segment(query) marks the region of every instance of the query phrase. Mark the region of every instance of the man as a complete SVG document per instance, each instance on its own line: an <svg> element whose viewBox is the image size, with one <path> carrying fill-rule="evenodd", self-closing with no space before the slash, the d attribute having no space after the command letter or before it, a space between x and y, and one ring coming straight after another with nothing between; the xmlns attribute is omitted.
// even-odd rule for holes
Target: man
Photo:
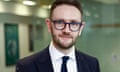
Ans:
<svg viewBox="0 0 120 72"><path fill-rule="evenodd" d="M82 20L82 9L78 1L76 0L56 0L52 5L52 6L50 10L50 15L49 19L46 19L46 23L48 28L48 30L51 34L52 36L52 40L50 44L47 48L40 52L31 56L25 58L19 61L16 66L16 72L99 72L99 65L97 59L93 57L87 55L76 50L74 45L78 37L80 36L85 23Z"/></svg>

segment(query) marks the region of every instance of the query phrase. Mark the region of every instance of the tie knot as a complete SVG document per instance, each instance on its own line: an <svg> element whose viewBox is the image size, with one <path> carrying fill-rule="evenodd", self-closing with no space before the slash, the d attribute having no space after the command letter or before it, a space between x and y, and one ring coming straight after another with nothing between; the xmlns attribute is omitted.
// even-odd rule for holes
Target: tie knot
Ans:
<svg viewBox="0 0 120 72"><path fill-rule="evenodd" d="M64 56L62 57L63 63L66 63L68 61L69 57L70 56Z"/></svg>

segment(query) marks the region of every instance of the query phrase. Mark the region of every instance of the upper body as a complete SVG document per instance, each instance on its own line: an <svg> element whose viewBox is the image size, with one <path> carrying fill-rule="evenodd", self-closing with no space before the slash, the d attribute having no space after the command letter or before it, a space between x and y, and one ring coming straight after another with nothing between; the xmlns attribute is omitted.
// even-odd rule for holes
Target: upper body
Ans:
<svg viewBox="0 0 120 72"><path fill-rule="evenodd" d="M33 55L20 60L17 64L16 67L16 72L56 72L52 63L52 60L50 55L49 46L42 51ZM75 51L76 62L77 68L77 72L100 72L99 67L99 66L98 62L96 58L90 56L76 50ZM75 72L73 71L69 71L70 70L72 69L68 68L68 71L68 72ZM60 72L59 70L58 72Z"/></svg>
<svg viewBox="0 0 120 72"><path fill-rule="evenodd" d="M60 61L59 59L62 56L69 56L70 58L67 63L67 66L68 72L99 72L99 67L97 59L87 55L80 52L76 51L75 46L75 44L78 38L81 34L82 31L85 24L82 20L82 9L79 2L76 0L56 0L52 5L51 9L50 10L50 17L46 19L46 23L48 28L48 33L49 31L52 37L52 44L49 45L51 46L41 52L31 56L19 61L17 64L16 71L19 72L60 72L62 61L61 63L61 58ZM58 61L56 61L56 57L58 60ZM55 55L53 54L58 53Z"/></svg>

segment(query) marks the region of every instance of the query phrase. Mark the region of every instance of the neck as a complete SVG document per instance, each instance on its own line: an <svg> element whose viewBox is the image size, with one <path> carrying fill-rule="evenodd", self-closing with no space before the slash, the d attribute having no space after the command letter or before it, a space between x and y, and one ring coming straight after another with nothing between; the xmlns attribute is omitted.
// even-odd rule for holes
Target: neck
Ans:
<svg viewBox="0 0 120 72"><path fill-rule="evenodd" d="M57 48L57 49L65 55L69 54L72 50L72 48L67 49Z"/></svg>

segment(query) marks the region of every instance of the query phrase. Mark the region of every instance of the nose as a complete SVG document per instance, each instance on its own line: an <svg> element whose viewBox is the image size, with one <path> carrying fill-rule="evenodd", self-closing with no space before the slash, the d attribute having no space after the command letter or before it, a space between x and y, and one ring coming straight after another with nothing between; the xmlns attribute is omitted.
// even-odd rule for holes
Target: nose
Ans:
<svg viewBox="0 0 120 72"><path fill-rule="evenodd" d="M70 32L69 25L70 24L66 24L65 28L63 30L64 32L68 32L69 33Z"/></svg>

